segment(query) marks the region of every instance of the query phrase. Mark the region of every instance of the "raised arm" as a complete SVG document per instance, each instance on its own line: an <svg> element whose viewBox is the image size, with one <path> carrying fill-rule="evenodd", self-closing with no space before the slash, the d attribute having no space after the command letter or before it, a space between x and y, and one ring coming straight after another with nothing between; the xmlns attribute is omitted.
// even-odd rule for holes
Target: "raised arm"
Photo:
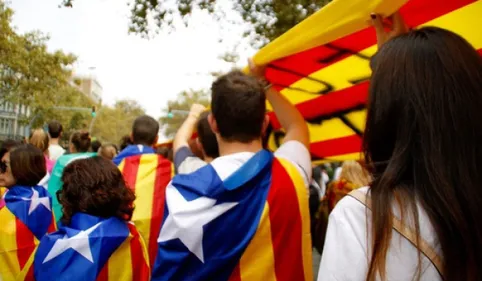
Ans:
<svg viewBox="0 0 482 281"><path fill-rule="evenodd" d="M185 146L189 148L189 141L192 136L200 115L200 114L206 110L205 106L198 104L192 104L189 115L179 129L175 136L173 143L173 152L175 156L179 149Z"/></svg>
<svg viewBox="0 0 482 281"><path fill-rule="evenodd" d="M292 141L292 140L297 141L304 145L309 151L309 130L303 117L293 104L292 104L281 94L272 87L269 87L266 92L266 96L271 105L279 121L286 132L283 142ZM251 59L249 62L250 69L250 73L260 79L265 79L265 66L256 66Z"/></svg>

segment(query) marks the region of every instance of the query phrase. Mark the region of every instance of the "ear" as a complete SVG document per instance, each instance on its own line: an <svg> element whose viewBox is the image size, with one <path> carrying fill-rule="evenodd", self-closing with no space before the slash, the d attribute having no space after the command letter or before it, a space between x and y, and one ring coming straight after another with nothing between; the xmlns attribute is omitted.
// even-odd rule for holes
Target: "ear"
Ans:
<svg viewBox="0 0 482 281"><path fill-rule="evenodd" d="M218 128L217 123L212 114L211 112L208 116L208 122L212 131L216 134L219 134L219 132Z"/></svg>
<svg viewBox="0 0 482 281"><path fill-rule="evenodd" d="M266 114L263 122L262 131L262 135L264 136L269 125L270 121L269 115Z"/></svg>
<svg viewBox="0 0 482 281"><path fill-rule="evenodd" d="M155 138L154 143L151 145L155 148L158 143L159 138L158 134Z"/></svg>

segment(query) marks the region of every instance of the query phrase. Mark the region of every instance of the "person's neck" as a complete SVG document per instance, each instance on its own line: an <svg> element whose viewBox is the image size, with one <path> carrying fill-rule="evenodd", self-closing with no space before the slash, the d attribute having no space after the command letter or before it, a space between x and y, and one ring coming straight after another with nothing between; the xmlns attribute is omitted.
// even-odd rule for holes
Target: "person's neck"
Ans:
<svg viewBox="0 0 482 281"><path fill-rule="evenodd" d="M59 145L59 139L57 138L51 138L50 141L50 145Z"/></svg>
<svg viewBox="0 0 482 281"><path fill-rule="evenodd" d="M208 156L204 156L204 159L203 159L206 163L210 163L215 159L213 158Z"/></svg>
<svg viewBox="0 0 482 281"><path fill-rule="evenodd" d="M220 156L224 156L237 153L244 152L249 152L256 153L263 149L261 140L256 140L249 143L231 142L227 142L222 140L218 140L218 144L219 148Z"/></svg>

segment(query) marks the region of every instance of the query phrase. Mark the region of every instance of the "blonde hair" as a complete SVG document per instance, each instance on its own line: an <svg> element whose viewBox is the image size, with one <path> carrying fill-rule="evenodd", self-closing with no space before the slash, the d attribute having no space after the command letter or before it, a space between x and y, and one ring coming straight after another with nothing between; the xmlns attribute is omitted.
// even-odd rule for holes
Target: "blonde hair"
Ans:
<svg viewBox="0 0 482 281"><path fill-rule="evenodd" d="M42 129L36 129L31 132L28 143L33 145L41 150L45 153L48 152L49 144L49 137L47 133Z"/></svg>
<svg viewBox="0 0 482 281"><path fill-rule="evenodd" d="M115 146L111 144L105 144L100 147L97 153L98 153L98 155L109 160L113 160L113 159L117 154L117 150Z"/></svg>
<svg viewBox="0 0 482 281"><path fill-rule="evenodd" d="M372 179L369 173L362 166L359 162L353 161L345 161L342 166L342 170L339 178L347 181L351 183L357 187L361 187L369 185Z"/></svg>

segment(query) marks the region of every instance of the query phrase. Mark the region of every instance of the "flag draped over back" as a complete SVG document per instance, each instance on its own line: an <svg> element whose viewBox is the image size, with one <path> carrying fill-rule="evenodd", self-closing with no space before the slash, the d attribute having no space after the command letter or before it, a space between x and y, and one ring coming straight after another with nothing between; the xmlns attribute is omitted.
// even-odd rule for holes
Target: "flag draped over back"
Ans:
<svg viewBox="0 0 482 281"><path fill-rule="evenodd" d="M365 110L371 73L369 61L377 49L375 31L368 25L370 13L375 12L386 16L399 9L409 27L435 26L450 30L464 37L482 54L482 34L479 29L482 24L482 0L452 0L448 1L428 0L335 0L319 11L262 49L254 58L255 62L261 64L269 63L267 71L267 79L300 110L308 124L311 140L310 150L313 160L329 161L355 159L360 158L361 140L364 129L366 114ZM274 113L270 113L271 123L269 143L270 148L274 150L280 145L283 134L281 127Z"/></svg>
<svg viewBox="0 0 482 281"><path fill-rule="evenodd" d="M69 226L60 226L58 231L46 236L42 239L35 255L34 268L36 280L79 281L145 281L150 280L150 270L145 246L134 225L116 218L101 218L82 213L78 213L73 216Z"/></svg>
<svg viewBox="0 0 482 281"><path fill-rule="evenodd" d="M164 212L165 188L173 176L174 170L172 163L165 159L161 156L153 153L149 154L143 154L139 152L138 155L132 155L124 158L119 166L128 186L135 191L136 196L134 213L132 219L144 240L148 249L150 264L153 265L157 252L157 244L156 240L159 233Z"/></svg>
<svg viewBox="0 0 482 281"><path fill-rule="evenodd" d="M303 180L297 169L287 161L275 158L272 153L264 150L255 155L236 172L223 181L210 164L192 174L176 176L166 190L166 208L164 222L158 238L159 251L153 271L153 280L228 280L265 281L312 280L310 224L308 206L308 192Z"/></svg>
<svg viewBox="0 0 482 281"><path fill-rule="evenodd" d="M41 238L46 234L55 231L55 222L51 210L51 198L46 190L40 186L32 187L14 186L5 192L4 196L0 201L0 280L4 281L23 280L33 280L33 272L32 267L34 252Z"/></svg>

